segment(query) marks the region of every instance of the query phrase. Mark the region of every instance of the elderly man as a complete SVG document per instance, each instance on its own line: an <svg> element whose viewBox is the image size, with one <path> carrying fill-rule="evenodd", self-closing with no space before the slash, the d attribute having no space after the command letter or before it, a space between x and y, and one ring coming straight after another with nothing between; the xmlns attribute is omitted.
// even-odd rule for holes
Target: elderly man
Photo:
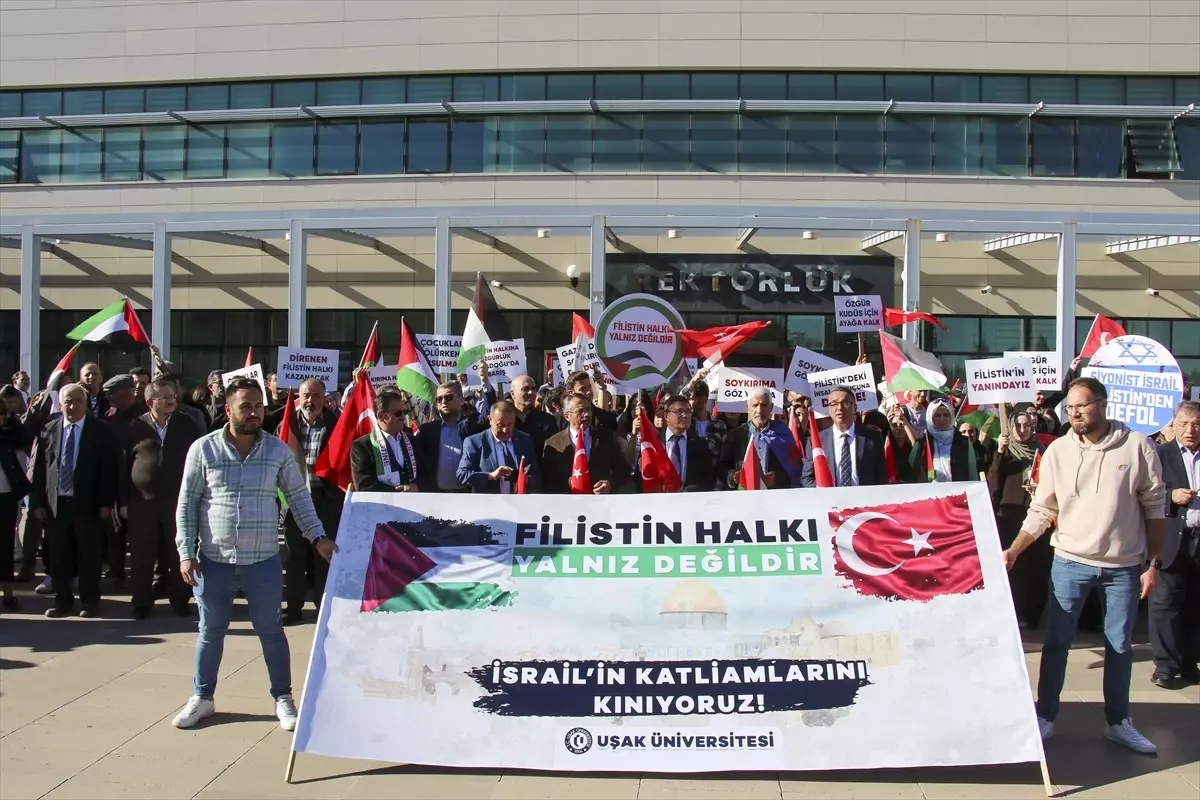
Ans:
<svg viewBox="0 0 1200 800"><path fill-rule="evenodd" d="M826 401L832 425L819 432L822 447L828 459L835 487L886 485L888 481L885 461L883 440L873 427L857 422L857 408L854 391L848 387L839 386L832 389ZM816 485L811 451L805 462L801 485L812 488Z"/></svg>
<svg viewBox="0 0 1200 800"><path fill-rule="evenodd" d="M1151 681L1161 688L1176 688L1182 683L1200 683L1200 503L1200 402L1188 400L1180 404L1173 419L1174 439L1157 446L1167 493L1167 511L1166 534L1158 583L1150 597L1149 608L1150 634L1155 663Z"/></svg>
<svg viewBox="0 0 1200 800"><path fill-rule="evenodd" d="M326 536L294 454L282 440L263 433L264 399L257 381L241 378L231 381L226 394L229 421L224 428L199 438L188 451L176 516L177 538L181 577L193 588L200 614L193 695L173 720L174 727L189 728L215 712L214 696L226 636L237 591L245 593L253 628L261 643L277 718L285 731L294 731L298 713L292 696L290 652L279 614L283 585L277 530L278 522L277 492L282 492L296 523L322 559L331 560L337 545Z"/></svg>
<svg viewBox="0 0 1200 800"><path fill-rule="evenodd" d="M616 435L610 431L595 427L592 423L594 409L590 395L572 394L565 401L564 416L568 422L567 428L551 437L545 443L541 466L544 490L548 493L571 494L607 494L624 489L631 476L631 468L618 443ZM584 453L585 470L579 469L579 451Z"/></svg>
<svg viewBox="0 0 1200 800"><path fill-rule="evenodd" d="M753 441L767 490L802 486L803 456L786 424L772 420L773 402L770 390L764 387L752 391L747 399L748 422L727 434L720 461L720 472L729 488L736 489L749 444Z"/></svg>
<svg viewBox="0 0 1200 800"><path fill-rule="evenodd" d="M1103 687L1104 691L1105 737L1136 752L1153 754L1157 747L1133 726L1129 711L1130 682L1133 662L1132 638L1139 602L1154 591L1163 563L1165 489L1158 455L1147 438L1106 417L1107 391L1101 382L1089 377L1074 380L1068 387L1066 408L1072 432L1050 444L1040 462L1039 482L1020 532L1002 557L1010 570L1021 552L1053 527L1051 543L1056 553L1051 570L1052 597L1038 683L1037 715L1043 740L1053 735L1071 645L1083 605L1093 588L1102 587L1106 611L1104 617L1105 646ZM1141 571L1148 555L1150 567Z"/></svg>
<svg viewBox="0 0 1200 800"><path fill-rule="evenodd" d="M511 401L501 400L492 406L489 418L490 428L465 440L457 474L460 483L475 493L510 494L516 492L517 471L523 458L527 472L527 484L530 491L536 491L541 481L539 460L533 450L533 444L530 436L515 429L515 409Z"/></svg>
<svg viewBox="0 0 1200 800"><path fill-rule="evenodd" d="M110 426L88 413L89 394L81 384L69 384L60 390L59 397L62 414L48 423L41 433L34 462L30 504L33 515L46 526L51 552L52 581L56 594L54 606L45 613L47 617L56 618L70 615L74 603L72 580L78 574L82 618L99 616L102 541L101 524L108 524L117 496L117 482L120 459L119 443Z"/></svg>
<svg viewBox="0 0 1200 800"><path fill-rule="evenodd" d="M109 407L108 402L103 390L104 379L99 365L93 362L87 362L81 368L79 374L79 384L83 386L88 396L87 401L87 412L97 417L103 418Z"/></svg>

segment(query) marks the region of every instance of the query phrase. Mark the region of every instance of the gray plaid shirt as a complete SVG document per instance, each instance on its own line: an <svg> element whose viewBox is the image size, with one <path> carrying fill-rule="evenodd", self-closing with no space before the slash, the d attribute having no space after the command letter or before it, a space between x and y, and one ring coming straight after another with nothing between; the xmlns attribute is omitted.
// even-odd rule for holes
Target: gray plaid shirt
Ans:
<svg viewBox="0 0 1200 800"><path fill-rule="evenodd" d="M324 413L319 414L317 420L310 426L306 421L302 412L296 411L296 418L300 442L303 449L305 461L307 466L306 473L310 491L316 490L320 484L320 479L313 475L313 469L320 453L322 439L327 428Z"/></svg>

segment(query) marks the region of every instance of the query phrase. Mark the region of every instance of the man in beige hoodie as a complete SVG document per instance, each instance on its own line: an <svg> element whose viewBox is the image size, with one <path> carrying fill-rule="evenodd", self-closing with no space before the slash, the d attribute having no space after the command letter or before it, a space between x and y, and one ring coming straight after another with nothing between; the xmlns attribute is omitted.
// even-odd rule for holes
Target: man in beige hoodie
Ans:
<svg viewBox="0 0 1200 800"><path fill-rule="evenodd" d="M1129 714L1129 691L1133 660L1132 637L1139 601L1148 596L1156 584L1165 533L1165 490L1158 453L1147 438L1106 417L1106 388L1094 378L1080 378L1070 383L1065 401L1071 432L1051 443L1040 462L1040 480L1021 531L1003 557L1010 570L1019 554L1052 527L1057 526L1051 540L1055 553L1051 574L1052 596L1047 634L1042 653L1037 700L1038 720L1043 740L1053 735L1070 647L1084 602L1094 587L1103 587L1106 609L1104 624L1106 641L1103 683L1107 738L1140 753L1156 753L1156 746L1134 729ZM1150 568L1141 571L1148 556Z"/></svg>

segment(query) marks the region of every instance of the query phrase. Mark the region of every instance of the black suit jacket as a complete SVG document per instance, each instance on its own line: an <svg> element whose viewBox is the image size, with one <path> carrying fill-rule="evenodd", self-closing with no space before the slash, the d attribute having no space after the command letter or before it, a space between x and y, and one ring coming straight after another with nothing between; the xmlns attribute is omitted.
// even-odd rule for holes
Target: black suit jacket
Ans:
<svg viewBox="0 0 1200 800"><path fill-rule="evenodd" d="M76 512L82 516L98 517L100 508L112 507L117 501L118 477L121 467L121 450L119 441L109 425L94 417L86 416L76 442L77 454L74 472L73 493ZM49 422L43 429L39 438L34 464L31 494L31 508L43 508L55 516L58 512L58 505L61 440L63 428L63 417L59 416Z"/></svg>
<svg viewBox="0 0 1200 800"><path fill-rule="evenodd" d="M1170 496L1177 488L1189 489L1190 484L1185 465L1178 441L1169 441L1156 446L1162 468L1163 481L1167 491L1166 508L1166 533L1162 559L1164 568L1169 567L1173 564L1181 548L1183 527L1186 520L1187 507L1175 504Z"/></svg>
<svg viewBox="0 0 1200 800"><path fill-rule="evenodd" d="M682 492L713 491L720 488L717 467L712 458L707 438L698 436L694 428L688 428L686 435L686 452ZM667 443L668 431L664 430L658 434L670 457L670 448Z"/></svg>
<svg viewBox="0 0 1200 800"><path fill-rule="evenodd" d="M422 424L413 439L418 461L417 485L422 492L439 492L437 484L437 469L441 457L440 442L443 421L439 419ZM458 424L460 440L464 441L469 437L484 430L478 415L460 417ZM458 462L457 457L453 466L457 470Z"/></svg>
<svg viewBox="0 0 1200 800"><path fill-rule="evenodd" d="M950 461L952 481L979 481L978 461L971 459L971 444L968 439L956 430L952 440ZM916 441L909 456L906 483L925 483L929 482L926 461L926 435Z"/></svg>
<svg viewBox="0 0 1200 800"><path fill-rule="evenodd" d="M854 446L858 486L875 486L888 484L883 439L874 427L855 422L855 431ZM835 471L835 459L833 450L836 441L832 426L820 432L821 441L831 472ZM807 452L800 485L810 488L816 486L814 470L810 445Z"/></svg>
<svg viewBox="0 0 1200 800"><path fill-rule="evenodd" d="M604 429L592 428L590 454L588 458L588 470L592 482L609 481L613 492L621 491L629 482L631 474L630 465L612 432ZM565 494L570 493L569 482L573 470L574 446L569 428L547 439L544 448L541 461L543 492Z"/></svg>
<svg viewBox="0 0 1200 800"><path fill-rule="evenodd" d="M88 393L87 400L88 413L94 416L102 419L106 417L110 407L106 394L101 390L94 397Z"/></svg>
<svg viewBox="0 0 1200 800"><path fill-rule="evenodd" d="M33 438L32 430L17 417L9 416L0 420L0 467L12 488L12 492L18 499L27 495L31 487L26 471L22 468L16 453L26 451Z"/></svg>
<svg viewBox="0 0 1200 800"><path fill-rule="evenodd" d="M745 423L730 431L725 438L719 463L719 480L724 479L724 488L737 489L740 472L749 442L751 423ZM768 449L767 472L774 474L774 489L793 488L787 471L773 450Z"/></svg>
<svg viewBox="0 0 1200 800"><path fill-rule="evenodd" d="M166 436L161 440L149 412L129 423L124 432L124 462L118 486L119 505L125 506L131 503L158 501L171 504L177 503L187 454L191 445L204 434L191 417L176 410L169 420Z"/></svg>
<svg viewBox="0 0 1200 800"><path fill-rule="evenodd" d="M379 481L372 442L372 433L358 438L352 443L350 451L352 474L355 491L382 492L396 491L395 487ZM418 481L422 479L425 467L421 460L420 451L413 445ZM413 442L409 431L401 428L400 437L408 440L411 446ZM407 452L403 456L407 460Z"/></svg>

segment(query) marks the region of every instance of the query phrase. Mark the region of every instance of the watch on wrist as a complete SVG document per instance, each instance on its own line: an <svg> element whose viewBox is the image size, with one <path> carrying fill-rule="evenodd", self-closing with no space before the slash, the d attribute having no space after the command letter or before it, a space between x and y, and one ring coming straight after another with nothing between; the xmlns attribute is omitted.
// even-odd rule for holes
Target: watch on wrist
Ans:
<svg viewBox="0 0 1200 800"><path fill-rule="evenodd" d="M1163 562L1161 558L1154 558L1150 560L1150 566L1157 570L1161 570L1163 567Z"/></svg>

